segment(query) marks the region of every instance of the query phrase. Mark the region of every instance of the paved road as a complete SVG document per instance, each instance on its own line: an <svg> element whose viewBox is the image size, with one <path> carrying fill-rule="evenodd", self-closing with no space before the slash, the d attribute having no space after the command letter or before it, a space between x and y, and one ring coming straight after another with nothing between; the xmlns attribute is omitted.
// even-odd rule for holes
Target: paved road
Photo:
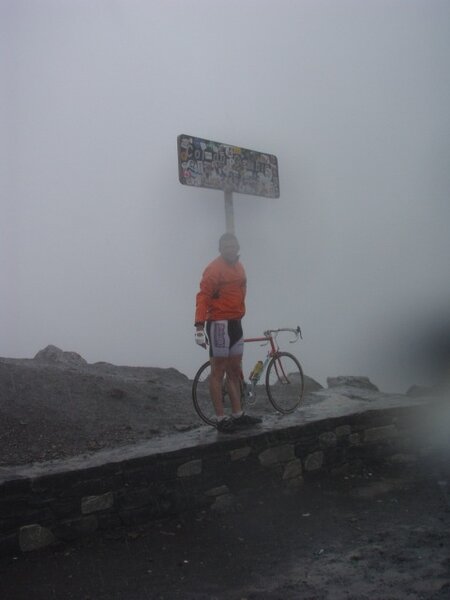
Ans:
<svg viewBox="0 0 450 600"><path fill-rule="evenodd" d="M310 483L289 495L273 488L256 497L241 496L238 505L221 514L199 512L152 523L142 527L120 529L68 545L63 545L43 551L0 560L0 599L5 600L215 600L407 600L448 600L450 596L450 514L436 472L415 467L411 470L377 473L365 472L357 476Z"/></svg>

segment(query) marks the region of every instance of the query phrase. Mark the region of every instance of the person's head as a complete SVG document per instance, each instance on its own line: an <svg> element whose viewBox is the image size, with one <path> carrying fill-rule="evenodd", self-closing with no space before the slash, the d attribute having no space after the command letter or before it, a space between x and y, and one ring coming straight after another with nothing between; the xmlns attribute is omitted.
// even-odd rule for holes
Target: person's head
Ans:
<svg viewBox="0 0 450 600"><path fill-rule="evenodd" d="M225 233L220 237L219 242L219 251L222 257L228 262L232 263L237 261L239 257L239 252L240 248L239 243L235 235L231 233Z"/></svg>

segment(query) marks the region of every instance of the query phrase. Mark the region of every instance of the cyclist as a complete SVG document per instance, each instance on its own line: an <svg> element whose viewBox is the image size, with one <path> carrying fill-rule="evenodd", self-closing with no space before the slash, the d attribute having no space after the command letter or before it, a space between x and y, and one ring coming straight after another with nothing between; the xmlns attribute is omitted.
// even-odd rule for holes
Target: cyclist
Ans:
<svg viewBox="0 0 450 600"><path fill-rule="evenodd" d="M219 239L219 249L220 255L205 268L200 284L200 290L196 297L195 328L195 342L205 348L209 342L211 369L209 388L217 419L217 429L221 432L228 433L260 423L261 419L246 414L242 411L240 399L240 376L244 342L241 320L245 313L246 277L244 268L239 260L239 242L233 233L226 233ZM222 390L225 374L227 378L227 386L232 408L232 415L227 417L224 413Z"/></svg>

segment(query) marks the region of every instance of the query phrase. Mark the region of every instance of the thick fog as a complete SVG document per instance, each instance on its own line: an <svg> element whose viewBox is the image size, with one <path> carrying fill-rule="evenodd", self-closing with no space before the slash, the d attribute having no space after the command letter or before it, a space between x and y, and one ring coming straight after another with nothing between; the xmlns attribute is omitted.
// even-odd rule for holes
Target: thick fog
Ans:
<svg viewBox="0 0 450 600"><path fill-rule="evenodd" d="M450 3L444 0L277 0L88 0L0 0L1 68L0 105L1 220L0 225L0 357L31 357L48 343L80 353L86 360L148 366L174 366L191 377L206 355L193 341L194 300L202 270L217 254L217 240L225 228L223 192L182 186L178 180L177 135L184 133L277 155L279 164L281 196L277 200L234 194L235 224L249 283L245 334L254 336L269 327L302 326L304 341L288 348L298 355L307 373L324 384L326 377L342 374L367 375L384 390L403 390L413 383L427 383L424 355L434 364L435 336L444 334L450 306L449 250L450 175ZM249 361L264 350L256 347L248 351Z"/></svg>

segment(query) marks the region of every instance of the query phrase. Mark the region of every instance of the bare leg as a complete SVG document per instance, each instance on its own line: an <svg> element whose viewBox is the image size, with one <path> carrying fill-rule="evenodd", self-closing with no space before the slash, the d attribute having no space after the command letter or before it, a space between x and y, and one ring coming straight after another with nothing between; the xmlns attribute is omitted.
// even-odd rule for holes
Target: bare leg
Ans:
<svg viewBox="0 0 450 600"><path fill-rule="evenodd" d="M242 411L241 402L241 388L240 384L242 356L232 356L227 359L226 369L228 392L230 397L233 413L238 413Z"/></svg>
<svg viewBox="0 0 450 600"><path fill-rule="evenodd" d="M224 417L224 412L222 392L223 381L226 369L228 358L214 358L212 356L210 360L211 364L211 375L209 381L209 388L211 397L217 417Z"/></svg>

